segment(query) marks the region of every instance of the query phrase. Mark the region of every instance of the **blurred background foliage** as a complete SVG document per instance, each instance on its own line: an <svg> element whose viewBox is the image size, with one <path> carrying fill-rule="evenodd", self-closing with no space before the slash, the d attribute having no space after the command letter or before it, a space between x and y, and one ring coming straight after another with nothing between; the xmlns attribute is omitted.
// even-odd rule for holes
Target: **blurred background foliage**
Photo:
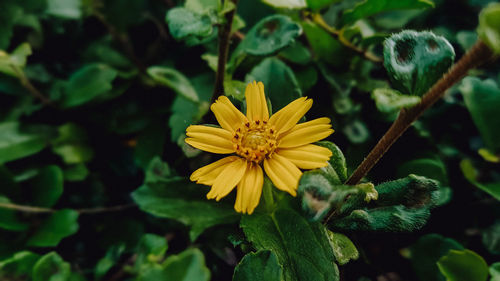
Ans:
<svg viewBox="0 0 500 281"><path fill-rule="evenodd" d="M499 256L500 252L500 117L499 65L493 62L473 71L420 118L400 139L368 175L370 182L351 187L341 185L391 124L400 109L418 104L421 96L449 66L477 41L478 13L492 1L484 0L242 0L236 1L204 0L1 0L0 5L0 242L0 280L70 281L93 280L353 280L500 280ZM218 58L218 35L235 9L223 90L239 107L244 106L244 85L254 80L263 81L274 113L296 97L309 96L316 102L306 118L329 116L336 131L324 144L334 152L329 168L304 173L296 200L275 190L262 201L255 215L243 217L232 210L232 197L217 203L205 200L207 188L188 181L191 171L212 161L212 157L184 144L186 126L211 120L209 107L214 87ZM337 213L327 228L306 219L319 221L332 207ZM324 203L324 209L312 208L316 196ZM495 16L483 20L498 28ZM386 38L405 29L427 32L409 32Z"/></svg>

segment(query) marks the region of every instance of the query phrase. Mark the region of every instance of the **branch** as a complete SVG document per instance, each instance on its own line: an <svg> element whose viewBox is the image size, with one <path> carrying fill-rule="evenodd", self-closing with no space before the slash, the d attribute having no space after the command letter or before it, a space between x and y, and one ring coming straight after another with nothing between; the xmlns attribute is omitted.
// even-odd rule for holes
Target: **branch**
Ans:
<svg viewBox="0 0 500 281"><path fill-rule="evenodd" d="M439 80L423 95L420 103L408 109L402 109L397 118L392 125L364 160L357 168L347 181L346 184L353 185L357 184L372 168L392 145L410 126L416 120L421 116L421 114L431 106L444 95L445 91L463 78L469 70L476 67L490 59L493 54L491 49L479 40L457 63L453 65L445 75Z"/></svg>
<svg viewBox="0 0 500 281"><path fill-rule="evenodd" d="M21 205L10 203L0 203L0 209L8 209L28 213L53 213L59 211L56 209ZM94 214L110 212L115 212L124 210L137 206L134 204L127 204L123 205L120 205L108 207L100 207L92 208L78 209L74 210L81 214Z"/></svg>
<svg viewBox="0 0 500 281"><path fill-rule="evenodd" d="M356 46L341 36L340 37L340 32L326 23L320 14L313 14L311 15L313 22L314 22L337 39L345 46L364 58L378 64L382 63L383 59L372 53L367 50L364 50Z"/></svg>
<svg viewBox="0 0 500 281"><path fill-rule="evenodd" d="M211 101L212 104L218 97L224 93L224 89L223 84L225 75L225 71L228 54L230 39L230 35L234 16L236 13L236 7L239 0L224 0L227 1L232 1L235 5L234 9L230 11L225 14L225 24L223 24L219 30L218 37L219 46L218 49L218 60L215 83Z"/></svg>
<svg viewBox="0 0 500 281"><path fill-rule="evenodd" d="M445 91L463 78L469 70L480 65L494 56L492 50L481 41L477 41L475 45L455 64L423 95L420 103L408 109L402 109L397 118L388 130L379 141L346 182L347 185L356 185L366 175L381 158L398 138L411 126L411 124L421 116L423 112L431 106L444 95ZM334 216L335 210L331 210L325 217L322 223L327 224L330 219Z"/></svg>

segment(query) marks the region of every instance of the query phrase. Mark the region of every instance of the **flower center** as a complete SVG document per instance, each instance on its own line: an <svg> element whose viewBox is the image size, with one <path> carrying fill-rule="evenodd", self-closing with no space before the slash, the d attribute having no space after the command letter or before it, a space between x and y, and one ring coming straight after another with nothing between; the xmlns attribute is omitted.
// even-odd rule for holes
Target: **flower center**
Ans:
<svg viewBox="0 0 500 281"><path fill-rule="evenodd" d="M267 121L257 120L255 121L247 122L241 127L237 129L233 136L232 142L233 142L236 153L241 156L252 162L259 163L265 158L273 153L276 147L276 140L277 134L275 128L267 124Z"/></svg>

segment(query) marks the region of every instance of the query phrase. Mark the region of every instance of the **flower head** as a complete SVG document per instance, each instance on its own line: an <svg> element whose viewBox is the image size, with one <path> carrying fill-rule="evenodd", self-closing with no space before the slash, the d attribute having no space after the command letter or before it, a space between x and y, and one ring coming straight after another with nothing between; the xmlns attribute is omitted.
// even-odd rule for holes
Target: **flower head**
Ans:
<svg viewBox="0 0 500 281"><path fill-rule="evenodd" d="M325 117L298 124L297 123L312 106L312 100L305 97L298 98L271 116L269 115L263 82L247 84L245 95L247 106L246 116L235 107L226 96L220 96L211 108L221 128L198 125L190 125L186 131L186 142L196 148L213 153L230 155L193 172L190 179L198 183L211 186L211 190L207 193L207 198L219 200L224 197L237 187L237 195L234 207L236 211L251 214L259 203L261 195L264 178L262 166L268 176L276 187L295 196L299 180L302 174L301 169L313 169L328 166L327 162L332 154L330 150L312 143L320 140L332 134L330 119Z"/></svg>

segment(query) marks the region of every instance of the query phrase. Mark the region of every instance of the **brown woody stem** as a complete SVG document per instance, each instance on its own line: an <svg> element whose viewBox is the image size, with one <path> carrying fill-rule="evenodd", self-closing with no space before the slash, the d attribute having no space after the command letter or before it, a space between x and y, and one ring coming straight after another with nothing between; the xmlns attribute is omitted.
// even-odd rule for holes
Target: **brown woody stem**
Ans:
<svg viewBox="0 0 500 281"><path fill-rule="evenodd" d="M236 7L239 0L224 0L227 1L231 1L235 4L235 8L225 14L225 23L220 27L218 35L218 40L219 44L218 49L218 59L216 75L216 79L212 96L211 103L215 102L218 97L224 93L224 88L223 84L225 75L226 65L228 54L232 24L234 17L236 13Z"/></svg>
<svg viewBox="0 0 500 281"><path fill-rule="evenodd" d="M459 61L450 68L446 74L440 79L423 95L420 103L410 108L401 110L397 118L388 130L379 141L346 182L347 185L356 185L373 167L389 149L392 145L422 114L426 110L444 95L445 91L463 78L469 70L478 66L490 59L493 55L492 49L479 40ZM325 225L332 216L328 213L324 221Z"/></svg>

